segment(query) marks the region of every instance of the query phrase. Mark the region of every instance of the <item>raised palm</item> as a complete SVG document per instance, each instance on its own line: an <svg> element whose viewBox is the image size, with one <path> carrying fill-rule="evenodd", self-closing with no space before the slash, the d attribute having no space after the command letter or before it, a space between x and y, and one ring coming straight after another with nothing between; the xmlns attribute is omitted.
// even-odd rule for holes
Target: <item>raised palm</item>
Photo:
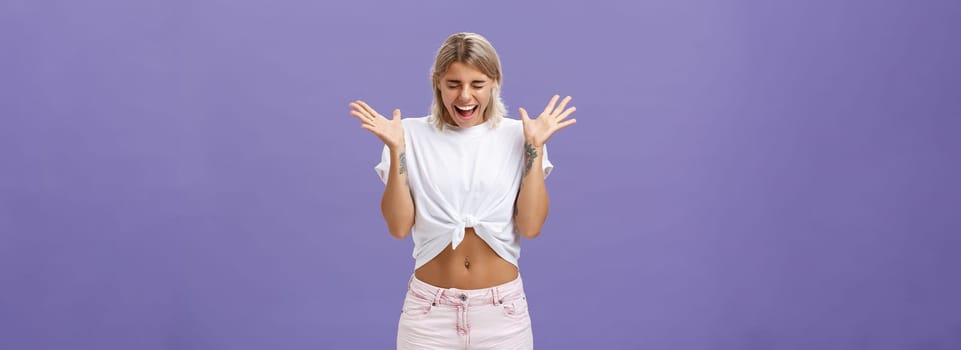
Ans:
<svg viewBox="0 0 961 350"><path fill-rule="evenodd" d="M393 111L393 119L388 119L381 115L363 101L358 100L349 104L351 108L350 114L359 119L362 123L361 127L370 131L384 142L384 144L391 148L400 147L404 145L404 133L401 118L401 113L398 108Z"/></svg>
<svg viewBox="0 0 961 350"><path fill-rule="evenodd" d="M572 98L568 96L561 101L560 105L556 105L559 95L554 95L542 113L535 119L531 119L524 108L519 108L524 130L525 142L532 144L533 147L538 148L545 144L554 133L575 123L576 119L564 120L571 114L576 111L576 107L565 108Z"/></svg>

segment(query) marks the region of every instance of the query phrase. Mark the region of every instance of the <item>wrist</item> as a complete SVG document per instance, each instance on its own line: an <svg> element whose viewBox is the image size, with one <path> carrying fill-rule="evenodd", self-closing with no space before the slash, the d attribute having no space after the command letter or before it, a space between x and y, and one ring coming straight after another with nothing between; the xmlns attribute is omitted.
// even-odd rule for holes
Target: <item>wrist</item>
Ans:
<svg viewBox="0 0 961 350"><path fill-rule="evenodd" d="M540 170L542 164L543 144L539 148L530 142L525 142L524 149L524 164L523 177L532 172Z"/></svg>
<svg viewBox="0 0 961 350"><path fill-rule="evenodd" d="M526 145L530 145L534 147L535 149L539 149L542 148L546 140L538 142L539 141L532 137L525 137L525 147L526 149Z"/></svg>
<svg viewBox="0 0 961 350"><path fill-rule="evenodd" d="M404 152L405 148L405 143L402 139L399 143L393 144L386 144L386 145L391 152Z"/></svg>

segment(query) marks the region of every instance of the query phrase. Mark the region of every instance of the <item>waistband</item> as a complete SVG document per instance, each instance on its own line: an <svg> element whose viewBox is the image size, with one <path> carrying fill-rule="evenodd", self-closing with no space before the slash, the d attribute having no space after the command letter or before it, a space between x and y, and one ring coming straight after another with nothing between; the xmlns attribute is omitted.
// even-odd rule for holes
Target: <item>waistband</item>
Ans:
<svg viewBox="0 0 961 350"><path fill-rule="evenodd" d="M522 280L520 274L512 281L499 285L486 288L469 290L453 288L443 288L431 285L418 279L412 274L409 283L408 290L415 296L424 300L428 300L437 305L497 305L526 297L524 292Z"/></svg>

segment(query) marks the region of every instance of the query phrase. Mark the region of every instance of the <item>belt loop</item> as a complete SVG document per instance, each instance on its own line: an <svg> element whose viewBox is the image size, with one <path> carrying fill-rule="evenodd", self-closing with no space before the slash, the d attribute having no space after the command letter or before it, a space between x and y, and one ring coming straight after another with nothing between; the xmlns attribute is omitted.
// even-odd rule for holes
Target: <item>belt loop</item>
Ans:
<svg viewBox="0 0 961 350"><path fill-rule="evenodd" d="M499 305L501 299L500 294L499 287L496 287L492 288L492 298L493 296L492 304L495 305Z"/></svg>
<svg viewBox="0 0 961 350"><path fill-rule="evenodd" d="M434 294L431 306L437 306L439 303L444 294L444 289L440 288L436 288L434 291Z"/></svg>

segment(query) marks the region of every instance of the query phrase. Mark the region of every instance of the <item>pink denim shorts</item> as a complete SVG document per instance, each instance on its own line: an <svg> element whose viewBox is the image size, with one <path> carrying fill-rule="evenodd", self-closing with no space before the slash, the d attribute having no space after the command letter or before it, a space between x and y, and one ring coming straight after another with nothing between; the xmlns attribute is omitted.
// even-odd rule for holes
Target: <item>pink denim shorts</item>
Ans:
<svg viewBox="0 0 961 350"><path fill-rule="evenodd" d="M489 288L470 290L436 287L419 280L412 274L398 325L397 349L491 349L506 350L521 349L525 350L534 348L531 323L526 297L520 276L511 282Z"/></svg>

